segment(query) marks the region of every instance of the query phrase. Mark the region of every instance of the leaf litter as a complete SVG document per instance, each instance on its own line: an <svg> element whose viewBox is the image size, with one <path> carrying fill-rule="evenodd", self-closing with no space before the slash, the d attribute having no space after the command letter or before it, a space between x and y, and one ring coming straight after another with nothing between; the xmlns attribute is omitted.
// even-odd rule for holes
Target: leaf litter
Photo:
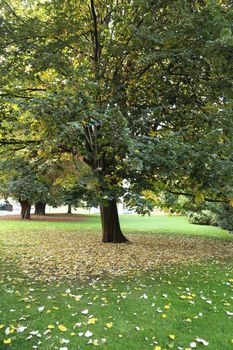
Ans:
<svg viewBox="0 0 233 350"><path fill-rule="evenodd" d="M65 280L89 280L94 277L117 276L132 275L136 273L144 272L161 266L174 264L195 262L210 258L217 259L221 259L233 256L233 242L230 242L197 237L155 235L127 235L132 244L110 244L102 243L100 235L88 233L64 232L56 232L46 231L36 233L30 232L22 234L20 232L1 235L1 258L3 262L17 265L18 269L28 277L37 280L49 282ZM43 312L43 306L39 311Z"/></svg>

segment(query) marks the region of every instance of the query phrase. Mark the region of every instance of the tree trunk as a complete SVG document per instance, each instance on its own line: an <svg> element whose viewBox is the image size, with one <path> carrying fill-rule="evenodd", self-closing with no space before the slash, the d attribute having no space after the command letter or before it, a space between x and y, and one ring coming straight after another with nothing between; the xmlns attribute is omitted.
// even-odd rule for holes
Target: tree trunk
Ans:
<svg viewBox="0 0 233 350"><path fill-rule="evenodd" d="M67 214L72 214L72 208L71 204L68 204L68 209Z"/></svg>
<svg viewBox="0 0 233 350"><path fill-rule="evenodd" d="M45 215L45 213L46 203L42 202L38 202L36 203L35 204L35 215Z"/></svg>
<svg viewBox="0 0 233 350"><path fill-rule="evenodd" d="M101 205L100 207L101 217L102 227L103 237L102 241L105 243L109 242L114 243L123 243L128 242L127 238L123 235L120 226L118 212L117 208L116 199L112 199L114 200L109 201L108 206L105 206Z"/></svg>
<svg viewBox="0 0 233 350"><path fill-rule="evenodd" d="M31 217L30 218L31 203L27 201L19 200L21 207L21 219L30 219Z"/></svg>

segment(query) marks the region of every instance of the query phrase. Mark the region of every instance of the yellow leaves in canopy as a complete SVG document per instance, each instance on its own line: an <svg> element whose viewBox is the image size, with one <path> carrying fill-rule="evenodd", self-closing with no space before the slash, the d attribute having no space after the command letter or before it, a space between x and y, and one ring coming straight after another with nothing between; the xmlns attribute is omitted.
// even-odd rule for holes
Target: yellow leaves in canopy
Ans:
<svg viewBox="0 0 233 350"><path fill-rule="evenodd" d="M93 324L94 326L95 322L96 324L97 318L90 318L87 322L87 324Z"/></svg>
<svg viewBox="0 0 233 350"><path fill-rule="evenodd" d="M59 325L58 328L61 332L63 332L67 331L67 328L63 325Z"/></svg>
<svg viewBox="0 0 233 350"><path fill-rule="evenodd" d="M159 346L157 346L153 349L156 350L161 350L163 349Z"/></svg>
<svg viewBox="0 0 233 350"><path fill-rule="evenodd" d="M195 194L195 201L198 203L202 203L204 200L204 195L199 191L198 190Z"/></svg>
<svg viewBox="0 0 233 350"><path fill-rule="evenodd" d="M12 341L11 338L7 338L9 339L4 339L3 344L8 345L10 345Z"/></svg>
<svg viewBox="0 0 233 350"><path fill-rule="evenodd" d="M230 283L233 283L233 278L232 278L228 280Z"/></svg>
<svg viewBox="0 0 233 350"><path fill-rule="evenodd" d="M113 327L113 323L111 322L107 323L106 322L106 327L109 329Z"/></svg>
<svg viewBox="0 0 233 350"><path fill-rule="evenodd" d="M165 319L167 318L167 315L166 314L162 314L162 318Z"/></svg>
<svg viewBox="0 0 233 350"><path fill-rule="evenodd" d="M231 198L228 203L230 206L233 206L233 198Z"/></svg>
<svg viewBox="0 0 233 350"><path fill-rule="evenodd" d="M171 334L173 335L169 335L169 337L171 340L175 340L175 335Z"/></svg>
<svg viewBox="0 0 233 350"><path fill-rule="evenodd" d="M159 135L161 133L157 131L159 130L153 131L152 129L149 133L150 138L151 137L155 137Z"/></svg>
<svg viewBox="0 0 233 350"><path fill-rule="evenodd" d="M37 74L43 81L52 81L56 78L58 74L57 73L54 69L48 68L50 69L48 69Z"/></svg>
<svg viewBox="0 0 233 350"><path fill-rule="evenodd" d="M143 197L147 200L150 200L155 203L159 203L160 201L160 197L156 195L153 191L147 190L146 190L142 191L142 193Z"/></svg>
<svg viewBox="0 0 233 350"><path fill-rule="evenodd" d="M4 324L0 324L0 331L3 327L4 329Z"/></svg>

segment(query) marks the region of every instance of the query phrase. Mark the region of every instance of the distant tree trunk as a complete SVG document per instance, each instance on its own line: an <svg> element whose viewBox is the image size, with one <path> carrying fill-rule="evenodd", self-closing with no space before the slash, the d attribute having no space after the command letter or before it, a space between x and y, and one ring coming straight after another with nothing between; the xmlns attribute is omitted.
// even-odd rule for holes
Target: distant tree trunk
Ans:
<svg viewBox="0 0 233 350"><path fill-rule="evenodd" d="M35 215L45 215L45 213L46 203L42 202L38 202L36 203L35 204Z"/></svg>
<svg viewBox="0 0 233 350"><path fill-rule="evenodd" d="M72 208L71 204L68 204L68 209L67 214L72 214Z"/></svg>
<svg viewBox="0 0 233 350"><path fill-rule="evenodd" d="M27 201L23 200L19 200L21 207L21 219L30 219L31 217L30 218L31 203Z"/></svg>
<svg viewBox="0 0 233 350"><path fill-rule="evenodd" d="M101 205L100 207L101 217L102 227L103 237L102 241L105 243L109 242L114 243L123 243L128 242L127 238L123 235L120 226L118 212L117 208L116 199L112 199L114 200L109 201L108 206L105 206Z"/></svg>

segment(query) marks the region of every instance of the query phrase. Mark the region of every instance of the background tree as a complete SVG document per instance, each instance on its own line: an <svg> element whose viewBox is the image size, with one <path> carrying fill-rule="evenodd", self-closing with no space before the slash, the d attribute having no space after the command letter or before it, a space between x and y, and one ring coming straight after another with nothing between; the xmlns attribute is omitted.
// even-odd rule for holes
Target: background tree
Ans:
<svg viewBox="0 0 233 350"><path fill-rule="evenodd" d="M2 161L0 165L1 174L1 178L0 193L2 197L6 198L10 196L20 202L21 208L21 219L30 219L30 212L32 204L39 201L43 202L46 197L48 190L46 184L41 181L31 165L31 164L24 159L19 157L16 157L6 161Z"/></svg>

